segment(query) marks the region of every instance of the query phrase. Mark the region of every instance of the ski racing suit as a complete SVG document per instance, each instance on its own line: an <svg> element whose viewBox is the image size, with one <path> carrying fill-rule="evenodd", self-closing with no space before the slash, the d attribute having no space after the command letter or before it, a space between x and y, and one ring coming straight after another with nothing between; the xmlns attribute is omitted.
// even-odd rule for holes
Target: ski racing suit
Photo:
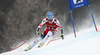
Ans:
<svg viewBox="0 0 100 55"><path fill-rule="evenodd" d="M46 25L46 28L38 39L33 42L30 46L31 48L35 46L38 42L42 40L42 43L45 43L48 39L50 37L54 35L57 31L57 27L59 27L61 29L61 33L63 33L63 29L61 24L55 17L52 22L52 23L49 22L47 18L44 18L40 24L37 29L37 31L41 31L39 30L43 27L42 26Z"/></svg>

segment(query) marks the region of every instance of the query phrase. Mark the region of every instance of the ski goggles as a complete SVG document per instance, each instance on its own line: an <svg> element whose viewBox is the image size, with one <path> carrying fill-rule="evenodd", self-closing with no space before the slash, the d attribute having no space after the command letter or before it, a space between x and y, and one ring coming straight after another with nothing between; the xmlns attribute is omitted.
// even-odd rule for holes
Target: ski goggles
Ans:
<svg viewBox="0 0 100 55"><path fill-rule="evenodd" d="M48 19L49 22L52 22L54 20L52 19Z"/></svg>

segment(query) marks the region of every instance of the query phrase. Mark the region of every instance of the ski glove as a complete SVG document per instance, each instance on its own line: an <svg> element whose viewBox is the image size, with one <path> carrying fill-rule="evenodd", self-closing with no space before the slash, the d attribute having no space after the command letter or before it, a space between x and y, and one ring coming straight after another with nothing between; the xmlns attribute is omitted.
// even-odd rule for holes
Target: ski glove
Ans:
<svg viewBox="0 0 100 55"><path fill-rule="evenodd" d="M62 41L64 39L64 35L62 33L61 35Z"/></svg>
<svg viewBox="0 0 100 55"><path fill-rule="evenodd" d="M35 32L38 34L36 35L39 35L39 31Z"/></svg>
<svg viewBox="0 0 100 55"><path fill-rule="evenodd" d="M38 36L39 34L39 28L37 28L36 33Z"/></svg>

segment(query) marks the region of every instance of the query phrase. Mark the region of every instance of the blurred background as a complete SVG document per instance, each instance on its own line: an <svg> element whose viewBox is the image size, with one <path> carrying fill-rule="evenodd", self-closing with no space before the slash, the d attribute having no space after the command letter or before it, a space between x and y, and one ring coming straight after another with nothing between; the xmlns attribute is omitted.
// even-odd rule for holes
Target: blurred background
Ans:
<svg viewBox="0 0 100 55"><path fill-rule="evenodd" d="M49 11L53 12L54 13L54 17L56 17L61 23L64 29L64 35L67 35L73 33L72 20L71 22L70 11L68 0L0 0L0 53L5 52L11 50L13 45L17 44L26 40L30 38L29 37L34 35L35 33L35 31L37 27L40 23L42 20L43 19L46 17L46 13ZM89 28L94 27L94 26L90 13L89 9L86 5L85 7L75 9L74 11L73 9L73 14L75 26L76 32ZM100 17L99 19L100 15L100 0L88 0L91 6L92 11L98 28L99 24L100 26Z"/></svg>

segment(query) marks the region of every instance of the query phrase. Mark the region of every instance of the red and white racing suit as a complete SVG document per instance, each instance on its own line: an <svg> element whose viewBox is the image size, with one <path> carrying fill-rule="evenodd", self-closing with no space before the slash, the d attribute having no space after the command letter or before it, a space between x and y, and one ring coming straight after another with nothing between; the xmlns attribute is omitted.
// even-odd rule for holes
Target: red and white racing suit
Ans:
<svg viewBox="0 0 100 55"><path fill-rule="evenodd" d="M62 26L60 22L55 18L53 19L52 23L49 22L47 18L44 18L38 27L39 29L39 31L42 27L42 26L46 25L46 29L44 30L42 34L44 36L42 36L44 39L45 35L47 35L48 32L51 31L53 32L53 34L57 32L57 28L58 26L61 30L62 33L63 31Z"/></svg>
<svg viewBox="0 0 100 55"><path fill-rule="evenodd" d="M61 30L61 33L63 33L62 25L60 23L55 17L52 22L52 23L49 22L47 18L44 18L38 27L38 31L39 30L43 27L42 26L46 25L46 28L38 39L35 40L30 46L31 48L35 46L38 42L42 40L42 43L45 43L49 37L51 37L53 35L55 35L53 34L57 32L57 28L58 26Z"/></svg>

